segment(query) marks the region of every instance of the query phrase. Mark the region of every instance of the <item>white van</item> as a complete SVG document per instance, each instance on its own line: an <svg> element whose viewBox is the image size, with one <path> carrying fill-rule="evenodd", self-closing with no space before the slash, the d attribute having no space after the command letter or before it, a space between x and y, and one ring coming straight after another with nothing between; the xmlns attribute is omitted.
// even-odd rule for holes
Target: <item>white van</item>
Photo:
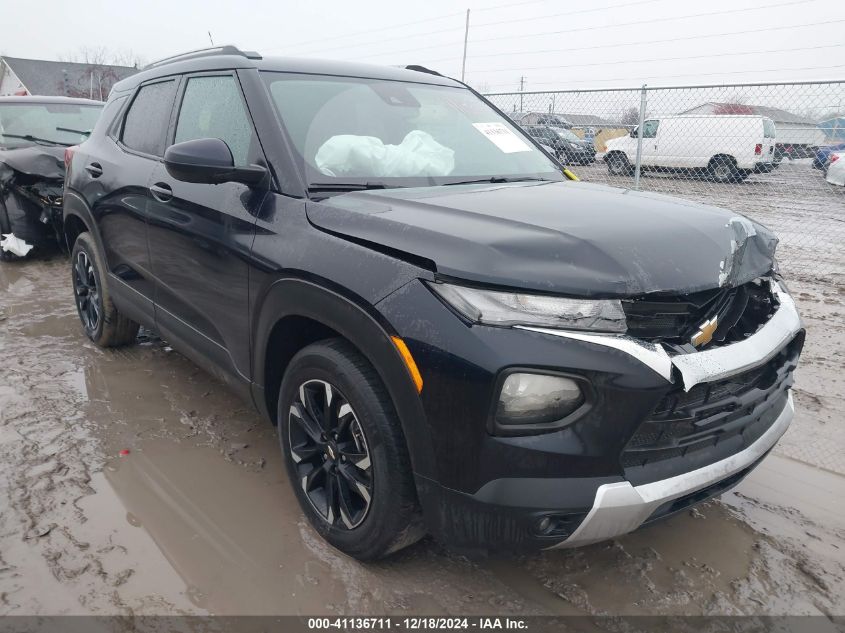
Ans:
<svg viewBox="0 0 845 633"><path fill-rule="evenodd" d="M774 168L775 126L771 119L756 115L673 115L646 119L643 124L642 155L642 168L681 174L702 173L719 182L739 182L752 173L768 173ZM604 159L611 175L623 175L631 173L636 160L638 132L636 126L628 136L610 140L606 143L607 149Z"/></svg>

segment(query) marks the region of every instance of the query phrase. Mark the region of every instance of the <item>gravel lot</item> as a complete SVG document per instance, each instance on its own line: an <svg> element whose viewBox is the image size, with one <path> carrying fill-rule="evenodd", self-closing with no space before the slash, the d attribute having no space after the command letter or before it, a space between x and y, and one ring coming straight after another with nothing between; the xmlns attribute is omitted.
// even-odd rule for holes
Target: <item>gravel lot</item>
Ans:
<svg viewBox="0 0 845 633"><path fill-rule="evenodd" d="M799 273L791 285L810 334L796 378L797 419L774 452L737 490L703 506L620 539L577 550L550 552L520 558L468 560L427 539L384 562L366 566L344 557L323 543L305 523L285 478L273 430L224 387L148 332L134 346L114 351L99 350L84 337L73 307L67 261L63 257L0 266L0 547L0 614L632 614L845 614L845 427L845 328L840 241L817 239L826 246L818 258L798 244L783 250ZM758 200L756 178L739 186L724 185L724 204L743 210L762 204L755 216L788 238L797 198L774 203ZM646 177L649 189L714 188L713 183ZM815 222L837 222L836 215L804 201L803 212ZM796 264L815 261L832 266L824 281ZM603 165L575 169L581 175L607 178ZM785 178L789 170L766 177Z"/></svg>

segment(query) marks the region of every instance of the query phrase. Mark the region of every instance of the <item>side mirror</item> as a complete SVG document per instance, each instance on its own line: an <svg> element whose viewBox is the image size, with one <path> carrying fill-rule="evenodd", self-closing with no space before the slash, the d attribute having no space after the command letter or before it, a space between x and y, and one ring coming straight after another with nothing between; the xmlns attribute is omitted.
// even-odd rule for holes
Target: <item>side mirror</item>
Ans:
<svg viewBox="0 0 845 633"><path fill-rule="evenodd" d="M237 182L252 186L259 185L267 175L267 169L258 165L235 167L231 149L223 140L216 138L205 138L186 141L172 145L166 151L164 157L165 168L172 177L179 181L204 184L219 184L227 182Z"/></svg>

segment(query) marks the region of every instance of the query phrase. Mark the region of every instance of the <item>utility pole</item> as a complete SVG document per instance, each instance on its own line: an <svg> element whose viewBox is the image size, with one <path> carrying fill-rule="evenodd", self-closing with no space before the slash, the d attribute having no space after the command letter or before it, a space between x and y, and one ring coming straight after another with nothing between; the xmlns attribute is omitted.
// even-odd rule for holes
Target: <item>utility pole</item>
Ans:
<svg viewBox="0 0 845 633"><path fill-rule="evenodd" d="M634 178L634 189L638 191L641 175L642 153L643 134L644 123L646 114L647 100L647 85L643 84L641 91L641 100L638 123L637 134L637 143L636 158Z"/></svg>
<svg viewBox="0 0 845 633"><path fill-rule="evenodd" d="M466 16L465 33L462 62L461 81L464 82L465 78L465 71L467 51L468 37L469 26L470 16L470 9L467 9Z"/></svg>
<svg viewBox="0 0 845 633"><path fill-rule="evenodd" d="M520 90L519 88L520 96L520 112L523 112L523 94L525 78L526 77L522 76L520 78Z"/></svg>

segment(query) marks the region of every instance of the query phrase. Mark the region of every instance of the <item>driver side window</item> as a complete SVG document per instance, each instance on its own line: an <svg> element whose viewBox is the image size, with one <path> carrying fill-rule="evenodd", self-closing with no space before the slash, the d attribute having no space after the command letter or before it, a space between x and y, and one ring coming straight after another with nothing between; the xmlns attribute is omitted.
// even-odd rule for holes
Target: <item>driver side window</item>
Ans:
<svg viewBox="0 0 845 633"><path fill-rule="evenodd" d="M254 132L236 80L231 74L223 76L203 76L190 78L186 86L177 124L174 143L203 138L218 138L226 142L232 153L235 166L245 166L249 164L250 149L254 139Z"/></svg>
<svg viewBox="0 0 845 633"><path fill-rule="evenodd" d="M643 138L655 138L658 130L659 122L658 120L649 120L644 122L643 127Z"/></svg>

